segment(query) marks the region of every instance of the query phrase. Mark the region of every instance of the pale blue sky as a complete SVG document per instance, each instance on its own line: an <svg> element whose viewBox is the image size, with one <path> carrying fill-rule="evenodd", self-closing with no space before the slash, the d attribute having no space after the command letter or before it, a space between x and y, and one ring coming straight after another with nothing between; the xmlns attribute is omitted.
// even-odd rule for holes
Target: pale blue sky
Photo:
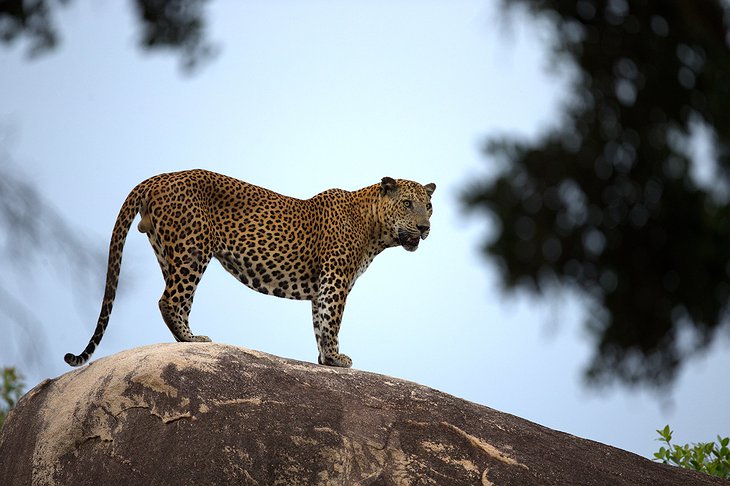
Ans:
<svg viewBox="0 0 730 486"><path fill-rule="evenodd" d="M658 447L653 430L671 422L679 441L704 441L729 432L728 387L720 387L730 366L727 337L683 371L668 406L648 393L615 389L598 394L582 387L581 372L593 350L582 326L584 311L578 299L556 293L542 302L502 294L495 268L478 253L482 235L489 230L483 218L465 215L457 200L460 192L474 177L495 171L479 150L486 136L504 133L534 136L555 120L565 80L547 73L546 33L519 16L505 29L492 1L214 1L208 11L209 38L220 46L220 54L193 77L182 76L175 56L143 53L136 48L136 25L126 2L76 0L58 16L63 41L59 50L37 61L27 62L20 47L0 50L0 124L11 127L8 147L14 161L63 215L100 248L105 248L120 204L136 183L156 173L199 167L217 171L303 199L331 187L357 189L389 176L437 183L431 235L415 254L396 248L382 253L357 283L349 299L340 336L342 351L353 357L354 367L407 379L564 431L648 455ZM306 361L317 361L308 304L259 295L242 286L214 263L202 280L191 316L192 330L220 341ZM84 349L98 315L104 276L97 275L90 290L74 290L75 282L39 264L32 277L19 279L9 289L33 309L45 328L46 360L41 368L26 372L30 384L68 371L62 354ZM132 230L127 241L120 293L105 338L93 359L136 346L173 340L156 307L164 282L146 238ZM8 345L0 346L0 364L23 368L23 356Z"/></svg>

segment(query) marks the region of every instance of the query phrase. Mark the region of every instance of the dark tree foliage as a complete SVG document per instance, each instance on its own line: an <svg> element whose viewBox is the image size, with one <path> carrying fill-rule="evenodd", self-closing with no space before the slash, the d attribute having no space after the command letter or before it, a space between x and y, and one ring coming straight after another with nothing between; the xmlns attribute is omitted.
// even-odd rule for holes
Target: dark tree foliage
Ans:
<svg viewBox="0 0 730 486"><path fill-rule="evenodd" d="M56 46L58 42L58 37L50 18L50 5L67 3L66 0L49 1L43 0L0 0L0 42L10 43L23 36L27 37L30 42L29 54L33 56Z"/></svg>
<svg viewBox="0 0 730 486"><path fill-rule="evenodd" d="M208 0L135 0L136 8L142 22L143 35L141 41L143 46L150 49L160 48L179 49L181 54L184 67L188 69L195 68L200 61L210 56L213 52L212 46L206 42L204 28L203 8Z"/></svg>
<svg viewBox="0 0 730 486"><path fill-rule="evenodd" d="M205 24L203 12L207 0L132 0L135 12L138 14L142 33L140 40L141 47L152 50L157 49L173 49L179 51L184 69L193 69L215 51L205 38ZM0 41L8 44L24 37L29 43L28 54L35 56L50 50L58 45L59 37L52 12L60 6L69 4L71 0L0 0Z"/></svg>
<svg viewBox="0 0 730 486"><path fill-rule="evenodd" d="M571 90L558 124L534 142L510 138L490 139L486 151L490 160L500 162L504 169L495 177L472 186L463 198L469 208L487 209L497 223L496 236L485 244L485 253L498 262L506 287L540 292L559 283L588 293L598 305L587 324L598 345L585 377L594 385L618 381L631 384L669 385L687 357L707 347L727 318L730 289L730 206L726 197L730 170L730 16L728 4L717 0L513 0L505 2L505 8L517 5L554 26L554 59L574 68ZM711 135L717 187L700 187L690 173L694 159L686 146L699 126Z"/></svg>

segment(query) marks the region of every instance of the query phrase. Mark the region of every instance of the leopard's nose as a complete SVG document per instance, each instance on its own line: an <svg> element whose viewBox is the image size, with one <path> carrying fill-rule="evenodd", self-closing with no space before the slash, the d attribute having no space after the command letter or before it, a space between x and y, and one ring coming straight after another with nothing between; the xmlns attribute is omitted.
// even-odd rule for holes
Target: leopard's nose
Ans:
<svg viewBox="0 0 730 486"><path fill-rule="evenodd" d="M427 232L430 228L430 225L428 224L419 224L418 223L417 228L420 232L422 235Z"/></svg>

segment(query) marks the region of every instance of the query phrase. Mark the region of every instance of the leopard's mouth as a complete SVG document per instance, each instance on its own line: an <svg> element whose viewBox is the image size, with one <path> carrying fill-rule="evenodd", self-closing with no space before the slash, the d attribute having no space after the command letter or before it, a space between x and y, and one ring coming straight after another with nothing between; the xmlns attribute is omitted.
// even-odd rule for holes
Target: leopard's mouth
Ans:
<svg viewBox="0 0 730 486"><path fill-rule="evenodd" d="M405 249L411 252L416 250L420 242L421 237L418 235L413 235L406 231L399 231L398 236L398 240L401 246Z"/></svg>

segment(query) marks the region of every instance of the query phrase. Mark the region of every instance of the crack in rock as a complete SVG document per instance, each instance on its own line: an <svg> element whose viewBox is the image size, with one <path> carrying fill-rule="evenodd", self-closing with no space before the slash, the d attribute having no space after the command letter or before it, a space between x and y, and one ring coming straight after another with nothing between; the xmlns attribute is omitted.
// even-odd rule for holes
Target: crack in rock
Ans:
<svg viewBox="0 0 730 486"><path fill-rule="evenodd" d="M487 455L504 463L511 466L519 466L529 470L529 468L498 449L494 446L474 436L469 434L460 428L447 422L441 422L442 425L457 433L457 434L465 439L476 448L482 451Z"/></svg>

